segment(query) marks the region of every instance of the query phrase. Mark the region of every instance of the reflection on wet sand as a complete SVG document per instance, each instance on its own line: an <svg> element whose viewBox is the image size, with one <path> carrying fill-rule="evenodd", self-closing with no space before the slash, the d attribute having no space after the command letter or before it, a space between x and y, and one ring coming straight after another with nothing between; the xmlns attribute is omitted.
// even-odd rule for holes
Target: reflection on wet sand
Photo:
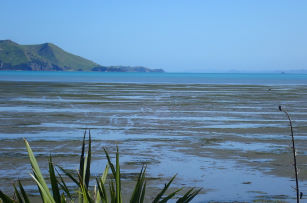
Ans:
<svg viewBox="0 0 307 203"><path fill-rule="evenodd" d="M1 190L7 190L7 183L12 183L19 178L27 182L27 189L31 191L32 184L29 175L30 169L22 137L28 138L44 172L47 170L47 157L52 154L56 163L70 169L76 169L83 131L90 128L93 136L93 176L101 173L106 163L102 147L107 147L111 153L117 144L120 148L122 168L128 182L133 178L133 174L139 171L143 163L148 165L148 175L154 183L162 183L156 179L164 179L178 173L178 177L174 184L179 185L204 187L203 194L199 195L197 201L225 200L284 199L289 201L296 196L291 188L293 184L288 124L282 113L278 112L278 105L283 105L289 112L293 118L298 151L298 158L302 191L307 189L307 182L302 181L307 178L307 157L305 152L307 148L307 86L224 85L186 84L107 84L28 82L0 82L1 95L0 100L0 154L1 162L0 166Z"/></svg>

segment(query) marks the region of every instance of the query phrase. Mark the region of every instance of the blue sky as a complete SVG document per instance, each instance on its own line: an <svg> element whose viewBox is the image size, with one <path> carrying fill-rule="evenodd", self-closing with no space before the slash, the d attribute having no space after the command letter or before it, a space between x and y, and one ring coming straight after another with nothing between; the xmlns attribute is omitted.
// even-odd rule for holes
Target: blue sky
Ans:
<svg viewBox="0 0 307 203"><path fill-rule="evenodd" d="M283 71L299 69L307 69L307 1L291 0L287 1L279 0L221 0L201 1L191 0L182 1L178 0L172 1L167 0L139 1L71 0L55 0L49 1L29 0L25 1L9 0L0 0L0 39L10 39L21 44L37 44L47 42L53 43L72 53L82 56L103 65L140 65L152 68L161 68L170 72L228 72L234 70L247 72Z"/></svg>

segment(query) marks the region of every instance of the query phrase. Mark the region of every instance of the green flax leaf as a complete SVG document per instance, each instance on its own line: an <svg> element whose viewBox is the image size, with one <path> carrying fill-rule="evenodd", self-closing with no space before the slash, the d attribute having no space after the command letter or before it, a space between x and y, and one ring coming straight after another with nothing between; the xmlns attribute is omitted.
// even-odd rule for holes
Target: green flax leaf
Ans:
<svg viewBox="0 0 307 203"><path fill-rule="evenodd" d="M58 187L58 183L55 173L53 164L51 155L49 158L49 172L51 184L52 187L53 197L56 202L61 202L61 197L60 192Z"/></svg>
<svg viewBox="0 0 307 203"><path fill-rule="evenodd" d="M35 157L29 144L26 139L25 141L24 139L28 153L32 167L33 172L35 176L33 176L33 177L39 186L40 190L44 189L42 190L47 194L43 196L45 197L48 197L48 199L53 199L48 187L45 180L42 175L39 167Z"/></svg>
<svg viewBox="0 0 307 203"><path fill-rule="evenodd" d="M21 183L21 181L18 181L19 188L23 197L23 198L25 202L26 203L30 203L29 198L24 189Z"/></svg>

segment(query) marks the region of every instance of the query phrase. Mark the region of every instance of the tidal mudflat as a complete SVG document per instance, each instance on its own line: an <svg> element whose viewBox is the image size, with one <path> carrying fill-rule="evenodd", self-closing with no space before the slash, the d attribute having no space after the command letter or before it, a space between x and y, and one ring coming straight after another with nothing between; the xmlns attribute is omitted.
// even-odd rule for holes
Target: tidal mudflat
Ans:
<svg viewBox="0 0 307 203"><path fill-rule="evenodd" d="M278 111L278 105L282 105L292 117L298 153L299 174L301 191L307 195L307 106L307 85L249 85L197 84L152 84L120 83L6 82L1 81L0 86L0 189L6 191L12 190L11 184L19 178L26 183L28 191L33 191L33 185L28 174L31 172L22 138L28 138L42 168L46 174L48 156L52 154L55 162L69 169L77 169L79 155L84 129L90 129L93 137L93 176L101 174L106 163L102 147L107 148L112 155L117 144L120 150L123 175L128 184L135 178L134 174L140 171L143 164L148 164L148 176L154 186L162 187L163 183L177 172L177 176L174 187L202 187L203 191L194 202L223 201L280 200L292 203L295 197L290 142L288 123L284 115Z"/></svg>

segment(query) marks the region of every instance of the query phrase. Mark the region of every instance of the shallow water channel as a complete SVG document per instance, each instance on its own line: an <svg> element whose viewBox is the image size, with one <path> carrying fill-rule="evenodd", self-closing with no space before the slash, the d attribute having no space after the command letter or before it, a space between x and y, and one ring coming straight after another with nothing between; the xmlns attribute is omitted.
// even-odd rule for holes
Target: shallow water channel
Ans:
<svg viewBox="0 0 307 203"><path fill-rule="evenodd" d="M162 188L164 183L175 174L178 174L173 187L203 187L202 193L196 198L194 202L225 201L280 200L292 202L295 197L289 127L285 115L278 111L278 105L282 105L289 113L293 120L298 154L300 185L301 191L307 194L307 116L307 86L299 85L252 85L174 84L69 83L57 82L0 82L0 189L8 192L13 190L9 185L20 179L27 185L26 189L31 193L35 189L29 175L30 167L22 137L28 139L44 173L47 173L47 161L49 154L53 155L55 162L69 169L77 169L83 134L85 129L91 129L93 140L93 160L92 171L93 177L101 174L106 163L103 147L107 148L113 157L117 144L120 150L123 176L128 185L135 180L135 173L139 172L144 163L148 166L147 174L152 192L157 187Z"/></svg>

